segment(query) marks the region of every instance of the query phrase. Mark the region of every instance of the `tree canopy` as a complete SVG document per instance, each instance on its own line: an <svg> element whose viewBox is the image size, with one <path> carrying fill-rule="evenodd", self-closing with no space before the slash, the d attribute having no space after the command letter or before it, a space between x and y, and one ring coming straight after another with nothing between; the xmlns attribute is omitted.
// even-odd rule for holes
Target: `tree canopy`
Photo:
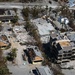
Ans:
<svg viewBox="0 0 75 75"><path fill-rule="evenodd" d="M9 72L9 70L6 65L6 61L2 55L2 50L0 48L0 75L10 75Z"/></svg>

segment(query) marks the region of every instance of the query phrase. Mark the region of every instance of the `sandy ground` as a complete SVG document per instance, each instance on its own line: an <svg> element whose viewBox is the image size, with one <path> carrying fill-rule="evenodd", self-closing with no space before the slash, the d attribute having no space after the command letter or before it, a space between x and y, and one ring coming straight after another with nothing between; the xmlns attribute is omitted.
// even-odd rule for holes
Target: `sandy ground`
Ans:
<svg viewBox="0 0 75 75"><path fill-rule="evenodd" d="M14 37L11 37L9 41L10 41L11 45L11 48L17 48L17 55L16 60L16 64L21 65L25 64L24 63L23 58L22 60L23 49L26 49L26 46L21 46L19 43L19 41L18 43Z"/></svg>

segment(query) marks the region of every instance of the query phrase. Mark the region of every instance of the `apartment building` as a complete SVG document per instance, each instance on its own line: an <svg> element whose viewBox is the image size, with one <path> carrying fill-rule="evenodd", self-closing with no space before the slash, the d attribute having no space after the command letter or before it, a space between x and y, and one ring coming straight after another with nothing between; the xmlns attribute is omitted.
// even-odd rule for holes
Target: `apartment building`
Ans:
<svg viewBox="0 0 75 75"><path fill-rule="evenodd" d="M50 44L54 47L57 52L58 50L57 59L57 63L59 63L59 64L68 62L72 60L75 60L75 40L74 42L75 38L74 40L75 33L71 32L73 33L69 33L65 34L66 33L58 35L52 34L50 40Z"/></svg>

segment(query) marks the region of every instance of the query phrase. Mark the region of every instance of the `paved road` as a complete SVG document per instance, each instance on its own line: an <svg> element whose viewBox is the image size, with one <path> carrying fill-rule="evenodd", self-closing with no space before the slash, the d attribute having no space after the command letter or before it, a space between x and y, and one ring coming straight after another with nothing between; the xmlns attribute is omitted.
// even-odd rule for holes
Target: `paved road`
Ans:
<svg viewBox="0 0 75 75"><path fill-rule="evenodd" d="M6 3L0 3L0 8L17 8L22 9L26 7L27 6L33 7L34 6L42 6L43 7L44 5L44 8L47 4L49 8L50 7L55 8L59 6L56 4L43 3L8 3L4 2Z"/></svg>
<svg viewBox="0 0 75 75"><path fill-rule="evenodd" d="M75 10L75 7L70 7L72 8L68 8L71 10Z"/></svg>

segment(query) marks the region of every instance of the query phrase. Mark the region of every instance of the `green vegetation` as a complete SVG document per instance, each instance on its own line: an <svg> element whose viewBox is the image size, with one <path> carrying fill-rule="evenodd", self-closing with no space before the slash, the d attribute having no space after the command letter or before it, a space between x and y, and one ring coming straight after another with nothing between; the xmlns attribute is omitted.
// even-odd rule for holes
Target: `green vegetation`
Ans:
<svg viewBox="0 0 75 75"><path fill-rule="evenodd" d="M13 20L10 22L15 23L18 21L18 16L14 16Z"/></svg>
<svg viewBox="0 0 75 75"><path fill-rule="evenodd" d="M6 65L6 61L2 56L2 50L0 48L0 75L10 75L9 70Z"/></svg>
<svg viewBox="0 0 75 75"><path fill-rule="evenodd" d="M38 17L39 9L35 7L31 9L33 10L31 11L32 15L34 18Z"/></svg>
<svg viewBox="0 0 75 75"><path fill-rule="evenodd" d="M16 53L17 49L15 48L13 48L11 52L13 56L14 59L16 57Z"/></svg>
<svg viewBox="0 0 75 75"><path fill-rule="evenodd" d="M28 21L29 17L32 18L30 17L35 18L37 18L39 14L39 13L42 14L40 13L41 11L42 10L37 7L33 7L35 8L30 9L27 7L28 8L24 8L22 11L22 15L23 14L26 21Z"/></svg>
<svg viewBox="0 0 75 75"><path fill-rule="evenodd" d="M25 28L29 33L32 37L33 36L36 41L36 43L38 46L41 51L42 49L41 50L42 46L39 35L38 36L37 30L33 24L31 22L27 21L26 20Z"/></svg>
<svg viewBox="0 0 75 75"><path fill-rule="evenodd" d="M17 49L15 48L13 48L9 54L8 52L7 59L8 61L12 61L13 62L16 57L16 53Z"/></svg>
<svg viewBox="0 0 75 75"><path fill-rule="evenodd" d="M25 17L29 17L29 8L27 7L28 8L24 8L22 11L22 12Z"/></svg>
<svg viewBox="0 0 75 75"><path fill-rule="evenodd" d="M34 26L29 20L29 16L30 14L32 18L37 18L39 13L39 8L35 7L30 10L27 6L27 8L24 8L22 11L25 21L26 21L25 28L29 33L30 35L34 37L34 39L38 42L36 43L40 48L41 50L42 45L40 39L40 37L38 35L37 30Z"/></svg>

